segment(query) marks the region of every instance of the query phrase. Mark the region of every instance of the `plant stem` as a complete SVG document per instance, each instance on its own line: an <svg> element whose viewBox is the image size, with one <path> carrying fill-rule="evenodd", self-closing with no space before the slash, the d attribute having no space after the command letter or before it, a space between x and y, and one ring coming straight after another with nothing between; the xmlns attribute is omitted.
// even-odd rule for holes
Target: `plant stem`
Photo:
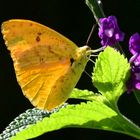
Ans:
<svg viewBox="0 0 140 140"><path fill-rule="evenodd" d="M105 17L105 15L103 11L102 6L97 2L100 0L87 0L85 1L88 6L92 12L96 21L98 24L99 26L99 19Z"/></svg>
<svg viewBox="0 0 140 140"><path fill-rule="evenodd" d="M140 139L140 128L135 124L127 118L120 113L119 115L122 121L122 123L120 122L122 126L122 129L123 127L124 131L121 132L123 133L136 138L139 139Z"/></svg>

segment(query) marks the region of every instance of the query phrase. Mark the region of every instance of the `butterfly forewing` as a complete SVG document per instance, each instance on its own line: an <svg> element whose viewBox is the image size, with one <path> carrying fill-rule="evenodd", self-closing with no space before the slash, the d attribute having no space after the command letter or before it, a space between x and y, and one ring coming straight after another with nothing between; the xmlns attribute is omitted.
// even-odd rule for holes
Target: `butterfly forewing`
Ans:
<svg viewBox="0 0 140 140"><path fill-rule="evenodd" d="M30 100L32 104L38 108L46 110L50 110L66 101L71 91L74 87L78 81L83 71L88 60L86 56L87 47L79 48L71 41L65 37L53 30L45 26L35 22L27 20L10 20L2 23L2 31L5 41L7 47L10 51L14 64L16 76L24 95Z"/></svg>

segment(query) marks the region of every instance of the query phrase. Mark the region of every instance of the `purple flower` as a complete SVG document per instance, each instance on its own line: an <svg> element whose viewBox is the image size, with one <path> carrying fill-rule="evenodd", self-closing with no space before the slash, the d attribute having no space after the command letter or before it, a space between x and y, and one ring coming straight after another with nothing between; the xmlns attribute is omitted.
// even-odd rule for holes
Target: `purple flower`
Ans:
<svg viewBox="0 0 140 140"><path fill-rule="evenodd" d="M129 43L129 48L130 52L134 55L136 53L140 53L140 35L137 33L133 34L130 38Z"/></svg>
<svg viewBox="0 0 140 140"><path fill-rule="evenodd" d="M99 23L100 25L98 34L101 39L101 44L104 46L110 45L109 46L115 45L115 43L117 43L119 41L123 41L124 37L124 33L120 31L119 27L118 26L117 20L115 16L110 16L106 18L100 18Z"/></svg>
<svg viewBox="0 0 140 140"><path fill-rule="evenodd" d="M131 73L130 78L127 84L127 89L129 94L132 90L140 90L140 66L131 65Z"/></svg>
<svg viewBox="0 0 140 140"><path fill-rule="evenodd" d="M133 56L131 57L129 61L131 65L131 75L127 85L128 89L128 92L131 92L133 89L140 90L140 35L137 33L133 34L130 38L129 43L129 50Z"/></svg>
<svg viewBox="0 0 140 140"><path fill-rule="evenodd" d="M129 43L129 50L133 56L131 57L130 62L131 63L135 63L135 65L139 65L140 63L140 35L137 33L133 34L130 38Z"/></svg>

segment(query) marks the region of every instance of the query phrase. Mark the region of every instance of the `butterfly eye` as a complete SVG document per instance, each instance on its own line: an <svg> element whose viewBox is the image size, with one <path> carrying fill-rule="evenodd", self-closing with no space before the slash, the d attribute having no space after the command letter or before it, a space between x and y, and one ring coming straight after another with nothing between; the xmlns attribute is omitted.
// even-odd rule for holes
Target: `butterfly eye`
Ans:
<svg viewBox="0 0 140 140"><path fill-rule="evenodd" d="M73 64L75 60L72 58L70 58L71 65L72 67L72 63Z"/></svg>

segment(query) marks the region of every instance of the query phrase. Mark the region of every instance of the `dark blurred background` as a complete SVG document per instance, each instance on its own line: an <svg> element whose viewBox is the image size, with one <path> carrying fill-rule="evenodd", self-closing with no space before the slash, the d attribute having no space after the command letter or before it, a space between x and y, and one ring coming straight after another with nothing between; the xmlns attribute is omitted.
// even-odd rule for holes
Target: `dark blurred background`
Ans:
<svg viewBox="0 0 140 140"><path fill-rule="evenodd" d="M33 20L48 26L59 32L74 42L79 46L85 45L88 36L93 24L95 23L95 21L92 14L88 8L85 4L83 0L26 0L0 0L0 24L4 21L11 19L28 19ZM22 91L17 83L12 62L9 54L5 47L4 42L1 34L0 41L1 42L0 49L0 111L0 132L17 116L21 113L28 109L33 107L27 99L22 95ZM125 53L128 58L130 58L130 55L128 51L128 42L129 38L133 33L138 32L140 33L140 0L103 0L104 11L106 15L114 15L118 18L118 22L122 31L126 33L125 40L121 44ZM125 135L109 132L97 130L83 129L70 128L68 129L64 129L57 131L48 133L36 139L47 139L52 140L57 139L61 139L61 140L70 138L75 139L84 139L88 140L99 139L104 139L108 140L117 138L128 139L134 140L133 139ZM140 106L135 99L134 94L126 94L122 95L118 103L120 109L123 114L132 120L137 124L140 125ZM87 89L92 90L94 89L91 82L91 79L84 73L81 78L76 87L82 89ZM93 33L89 43L89 46L94 49L100 47L100 41L97 35L98 28ZM90 73L92 70L91 64L89 63L86 69Z"/></svg>

